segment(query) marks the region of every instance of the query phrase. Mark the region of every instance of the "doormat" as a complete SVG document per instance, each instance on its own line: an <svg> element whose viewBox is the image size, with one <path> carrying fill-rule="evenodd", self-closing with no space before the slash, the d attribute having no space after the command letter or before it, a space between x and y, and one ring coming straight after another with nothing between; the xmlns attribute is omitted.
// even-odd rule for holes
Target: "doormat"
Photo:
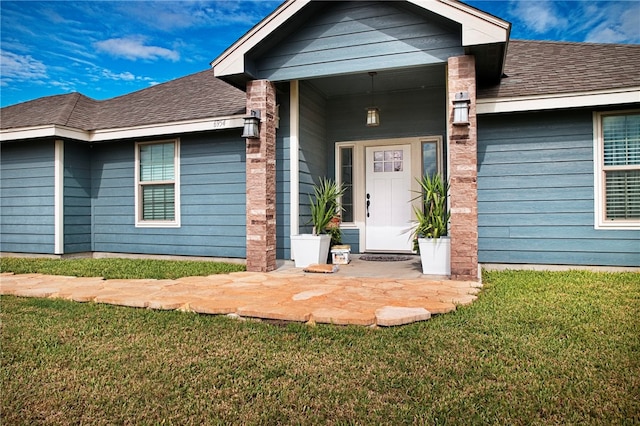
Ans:
<svg viewBox="0 0 640 426"><path fill-rule="evenodd" d="M387 262L400 261L404 261L413 260L416 256L402 255L397 255L373 254L368 255L361 255L359 258L360 260L369 261Z"/></svg>

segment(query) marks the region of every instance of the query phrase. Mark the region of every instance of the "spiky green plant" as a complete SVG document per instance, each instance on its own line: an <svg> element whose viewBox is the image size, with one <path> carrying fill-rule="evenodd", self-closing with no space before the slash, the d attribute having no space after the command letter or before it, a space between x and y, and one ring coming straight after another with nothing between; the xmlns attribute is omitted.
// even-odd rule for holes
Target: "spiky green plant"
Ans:
<svg viewBox="0 0 640 426"><path fill-rule="evenodd" d="M439 238L447 234L447 229L450 218L450 213L446 208L448 194L450 186L449 182L445 181L441 174L436 173L431 176L427 174L417 180L421 187L419 196L413 199L423 198L420 208L414 206L414 210L417 221L413 232L414 242L419 238Z"/></svg>
<svg viewBox="0 0 640 426"><path fill-rule="evenodd" d="M313 226L313 234L316 235L327 232L327 227L334 216L340 212L339 200L345 190L333 180L326 178L321 178L320 183L314 186L314 196L309 195L311 212L311 218L310 222Z"/></svg>

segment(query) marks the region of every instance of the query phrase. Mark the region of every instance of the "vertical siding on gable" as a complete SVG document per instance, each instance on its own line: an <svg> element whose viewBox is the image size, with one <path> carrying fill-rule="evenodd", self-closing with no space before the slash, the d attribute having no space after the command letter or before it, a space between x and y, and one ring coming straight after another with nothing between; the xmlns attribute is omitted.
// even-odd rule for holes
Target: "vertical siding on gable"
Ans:
<svg viewBox="0 0 640 426"><path fill-rule="evenodd" d="M640 231L622 230L594 230L594 184L592 118L592 111L577 111L547 112L478 116L478 166L479 258L480 263L507 263L630 266L640 266Z"/></svg>
<svg viewBox="0 0 640 426"><path fill-rule="evenodd" d="M279 81L358 72L372 69L395 68L445 62L448 57L462 54L460 28L433 15L428 18L395 5L391 2L328 2L320 12L300 29L289 35L277 45L260 48L253 54L258 77Z"/></svg>
<svg viewBox="0 0 640 426"><path fill-rule="evenodd" d="M308 233L312 232L312 226L308 223L311 219L309 196L314 194L313 185L319 183L321 177L327 176L327 170L326 113L326 102L322 95L306 82L300 82L300 138L299 162L300 188L300 233Z"/></svg>
<svg viewBox="0 0 640 426"><path fill-rule="evenodd" d="M26 141L19 143L5 143L0 146L0 251L7 252L53 254L54 250L54 141Z"/></svg>
<svg viewBox="0 0 640 426"><path fill-rule="evenodd" d="M181 137L181 209L182 223L180 228L136 228L134 217L134 142L113 143L95 146L93 156L93 251L154 254L184 255L245 258L246 252L246 213L245 146L236 129L226 132Z"/></svg>
<svg viewBox="0 0 640 426"><path fill-rule="evenodd" d="M85 144L64 141L64 188L63 192L64 200L64 254L92 251L91 250L91 148Z"/></svg>

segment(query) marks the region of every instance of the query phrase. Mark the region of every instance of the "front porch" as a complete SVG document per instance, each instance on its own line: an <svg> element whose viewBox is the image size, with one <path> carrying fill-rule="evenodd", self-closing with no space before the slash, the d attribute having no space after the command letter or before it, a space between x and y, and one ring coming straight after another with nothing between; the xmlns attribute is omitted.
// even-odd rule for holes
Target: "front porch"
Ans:
<svg viewBox="0 0 640 426"><path fill-rule="evenodd" d="M476 134L475 99L475 59L471 56L450 57L445 64L399 70L381 71L378 97L383 125L366 127L366 100L373 90L366 91L367 74L358 73L346 76L277 83L266 80L253 80L247 83L247 111L263 110L259 137L247 140L247 270L267 272L275 269L276 259L293 259L289 237L311 232L309 194L313 194L313 186L322 177L333 179L345 187L342 217L343 243L351 245L353 253L395 252L412 254L410 231L414 217L412 205L419 190L417 182L423 174L440 172L452 183L450 200L452 249L452 279L479 280L477 257ZM471 93L472 102L467 124L454 123L451 101L458 92Z"/></svg>
<svg viewBox="0 0 640 426"><path fill-rule="evenodd" d="M284 4L212 62L215 76L247 91L247 115L260 116L260 129L247 139L247 267L254 272L275 270L276 259L292 259L289 237L306 232L309 207L307 196L321 177L329 177L349 186L342 201L346 209L343 224L354 252L411 252L410 242L398 232L411 226L412 214L410 202L415 179L426 173L441 172L450 182L451 242L452 247L451 270L454 279L479 280L477 253L477 131L475 97L477 85L495 84L500 79L510 24L463 5L436 2L415 4L400 2L311 2L304 0L290 0ZM455 119L452 103L457 98L469 102L457 111L466 111ZM424 143L434 145L433 156L425 156Z"/></svg>

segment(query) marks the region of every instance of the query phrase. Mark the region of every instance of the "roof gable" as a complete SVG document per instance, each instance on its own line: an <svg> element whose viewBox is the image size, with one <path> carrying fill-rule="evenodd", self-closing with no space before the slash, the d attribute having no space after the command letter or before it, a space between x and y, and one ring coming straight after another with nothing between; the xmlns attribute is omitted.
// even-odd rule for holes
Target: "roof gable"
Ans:
<svg viewBox="0 0 640 426"><path fill-rule="evenodd" d="M359 1L355 2L333 2L327 7L321 9L301 27L297 26L294 31L287 32L284 39L269 37L247 54L246 62L254 77L274 81L284 81L365 72L372 69L390 69L446 63L448 57L462 55L460 26L429 12L416 13L415 8L405 8L406 3Z"/></svg>
<svg viewBox="0 0 640 426"><path fill-rule="evenodd" d="M318 13L330 7L334 7L338 2L312 2L308 0L287 0L271 14L253 28L211 63L215 75L238 86L242 86L246 80L261 77L260 72L265 70L256 69L252 61L255 57L255 52L260 52L260 46L265 44L271 48L275 45L274 41L281 41L286 36L305 25ZM460 26L459 46L468 49L483 45L506 44L509 34L511 24L458 2L450 0L414 0L403 2L375 2L370 5L379 8L385 7L397 9L403 5L412 7L416 10L438 16ZM383 47L384 39L372 44L372 48ZM502 55L492 59L499 62L498 70L502 70ZM339 21L335 25L343 25ZM418 47L416 51L425 49ZM404 66L401 61L398 66Z"/></svg>

